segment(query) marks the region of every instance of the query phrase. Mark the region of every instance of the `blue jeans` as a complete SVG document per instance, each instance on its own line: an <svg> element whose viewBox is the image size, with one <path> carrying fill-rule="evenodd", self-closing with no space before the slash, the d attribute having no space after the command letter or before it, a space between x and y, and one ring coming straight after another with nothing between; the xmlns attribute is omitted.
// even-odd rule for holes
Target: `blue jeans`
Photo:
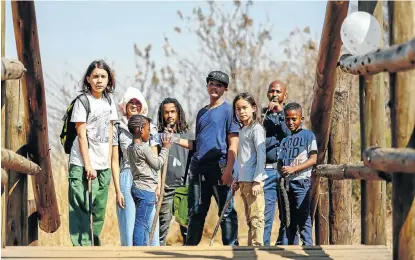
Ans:
<svg viewBox="0 0 415 260"><path fill-rule="evenodd" d="M286 230L289 245L298 244L298 231L304 246L305 245L313 245L312 236L312 227L310 211L310 183L310 179L301 179L299 180L291 180L289 183L289 189L288 194L290 205L290 214L291 218L290 225Z"/></svg>
<svg viewBox="0 0 415 260"><path fill-rule="evenodd" d="M149 234L151 230L153 212L156 202L155 192L146 191L137 188L133 185L131 190L132 192L132 196L135 202L136 206L136 214L134 226L133 239L133 246L145 246L149 245Z"/></svg>
<svg viewBox="0 0 415 260"><path fill-rule="evenodd" d="M265 204L265 213L264 242L264 246L270 246L271 242L270 240L271 236L272 228L275 215L277 200L278 200L277 191L277 181L280 177L279 173L274 169L264 169L268 177L266 178L264 186ZM288 241L285 232L285 227L281 223L281 215L279 210L280 227L277 240L275 245L287 245Z"/></svg>
<svg viewBox="0 0 415 260"><path fill-rule="evenodd" d="M120 176L120 189L124 197L125 201L125 210L117 206L116 209L117 216L119 228L121 243L122 246L133 246L133 235L135 219L136 211L135 203L131 193L132 185L132 176L130 168L126 168L121 171Z"/></svg>
<svg viewBox="0 0 415 260"><path fill-rule="evenodd" d="M120 235L121 245L124 246L133 246L133 235L134 227L136 212L136 208L134 200L131 193L132 185L133 180L130 168L124 168L120 173L120 189L124 197L125 203L125 210L117 206L116 209ZM152 241L150 246L159 246L159 232L156 232L159 228L159 222L156 226L156 230ZM156 209L154 206L151 219L153 219Z"/></svg>
<svg viewBox="0 0 415 260"><path fill-rule="evenodd" d="M213 195L218 205L218 215L220 216L230 191L230 187L217 184L221 175L219 166L218 164L210 165L196 165L192 163L190 167L189 176L189 195L188 199L189 217L188 231L186 241L186 245L198 245L202 237L205 220L211 201L212 194ZM221 222L222 238L223 245L239 245L237 238L238 238L238 223L237 214L234 208L233 198L227 209Z"/></svg>

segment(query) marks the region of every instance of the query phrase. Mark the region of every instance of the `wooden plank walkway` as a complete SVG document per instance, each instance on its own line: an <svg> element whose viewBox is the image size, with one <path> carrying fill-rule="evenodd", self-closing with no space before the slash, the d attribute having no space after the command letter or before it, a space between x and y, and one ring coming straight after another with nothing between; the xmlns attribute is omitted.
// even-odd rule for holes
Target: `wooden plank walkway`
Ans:
<svg viewBox="0 0 415 260"><path fill-rule="evenodd" d="M207 246L187 247L180 246L164 247L76 247L6 247L1 250L1 259L57 259L61 260L70 259L138 259L142 260L159 259L184 259L207 260L243 259L262 260L298 259L317 260L342 259L361 260L365 259L388 260L392 259L391 253L386 246L344 245L327 245L323 246L296 246L262 247L258 248L239 246L241 247L233 247L217 246L211 247Z"/></svg>

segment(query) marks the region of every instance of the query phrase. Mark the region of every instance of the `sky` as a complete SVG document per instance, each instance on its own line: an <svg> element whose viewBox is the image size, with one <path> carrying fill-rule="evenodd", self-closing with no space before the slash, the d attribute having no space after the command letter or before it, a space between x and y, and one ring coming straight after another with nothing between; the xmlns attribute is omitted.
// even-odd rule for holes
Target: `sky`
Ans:
<svg viewBox="0 0 415 260"><path fill-rule="evenodd" d="M192 35L175 33L173 27L183 25L176 13L180 9L184 15L190 15L194 6L207 7L206 3L201 1L36 1L35 5L39 40L42 64L44 74L58 81L64 73L70 72L81 77L91 61L98 58L102 58L112 65L117 74L117 82L126 82L125 78L133 78L136 72L135 67L133 45L137 44L141 48L151 43L153 47L153 53L156 64L163 65L166 61L162 49L164 33L168 36L173 47L183 55L197 55L197 41ZM266 48L275 48L275 54L279 52L278 43L287 37L290 31L297 27L302 28L310 26L311 31L319 41L323 24L327 1L255 1L250 14L256 22L264 21L267 13L273 26L272 36L273 40ZM6 58L17 58L14 36L10 1L6 1ZM221 1L225 9L234 5L229 1Z"/></svg>

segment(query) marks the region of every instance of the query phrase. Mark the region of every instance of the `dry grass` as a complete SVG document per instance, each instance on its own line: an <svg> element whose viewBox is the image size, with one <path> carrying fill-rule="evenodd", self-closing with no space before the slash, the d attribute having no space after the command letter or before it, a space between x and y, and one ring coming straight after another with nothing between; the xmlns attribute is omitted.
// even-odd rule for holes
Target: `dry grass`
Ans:
<svg viewBox="0 0 415 260"><path fill-rule="evenodd" d="M39 232L39 244L42 246L71 246L69 235L68 218L68 200L67 196L68 186L66 168L59 171L54 171L54 178L61 219L61 226L58 231L52 234L48 234L42 231ZM107 246L120 245L120 241L115 208L115 196L113 183L111 183L109 189L108 203L104 227L101 236L103 246ZM239 226L239 237L240 245L247 245L247 228L242 201L239 192L235 195L235 207L238 214ZM201 244L208 245L215 226L218 219L216 203L212 200L210 211L209 211L204 229L204 233ZM353 244L360 244L360 202L356 200L354 203L354 215L351 221L354 232ZM182 245L183 242L180 233L178 224L173 221L167 239L167 245ZM392 248L392 222L391 211L388 209L387 228L387 236L388 234L387 245L391 251ZM277 233L279 226L279 222L276 217L273 227L271 242L273 245L277 238ZM215 238L215 245L222 245L220 228ZM29 196L33 196L33 192L29 191Z"/></svg>

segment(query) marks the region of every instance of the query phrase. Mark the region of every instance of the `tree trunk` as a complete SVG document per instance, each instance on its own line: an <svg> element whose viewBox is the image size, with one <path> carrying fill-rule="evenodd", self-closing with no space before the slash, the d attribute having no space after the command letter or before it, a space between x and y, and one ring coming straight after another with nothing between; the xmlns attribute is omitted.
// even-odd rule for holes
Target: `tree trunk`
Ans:
<svg viewBox="0 0 415 260"><path fill-rule="evenodd" d="M318 149L318 165L324 162L327 147L333 102L336 77L336 66L342 44L340 36L340 32L341 26L347 14L349 3L348 1L328 1L326 11L320 44L319 53L319 57L316 70L316 77L314 85L314 97L311 109L311 125L312 130L316 136ZM320 178L313 176L312 185L310 195L312 200L311 205L311 214L313 219L317 207L319 194Z"/></svg>
<svg viewBox="0 0 415 260"><path fill-rule="evenodd" d="M395 173L393 177L393 259L406 260L415 259L415 174ZM415 70L404 72L390 73L391 109L392 147L404 147L408 143L407 147L415 148L415 83ZM415 36L415 2L411 1L389 1L390 44L398 44L407 41ZM412 134L411 140L407 143Z"/></svg>
<svg viewBox="0 0 415 260"><path fill-rule="evenodd" d="M361 155L366 148L372 146L385 146L385 126L384 87L383 73L371 76L364 76L359 77L360 120L361 134ZM371 245L386 245L386 182L361 180L361 243ZM358 1L358 7L359 11L365 11L373 14L380 24L383 29L383 10L381 1Z"/></svg>
<svg viewBox="0 0 415 260"><path fill-rule="evenodd" d="M352 217L352 197L351 180L343 180L341 181L329 179L329 204L330 244L352 244L352 227L350 224ZM329 141L328 158L328 163L335 164L349 163L351 156L350 120L350 99L348 89L340 89L336 90L334 100L333 120L331 122ZM351 77L347 77L344 79L351 81Z"/></svg>
<svg viewBox="0 0 415 260"><path fill-rule="evenodd" d="M46 232L51 233L57 230L61 223L59 214L51 166L49 148L47 117L45 91L38 38L38 34L34 2L32 1L11 1L17 51L19 59L24 65L27 70L23 78L23 93L25 102L28 106L29 127L28 132L28 152L31 159L42 168L41 172L35 176L33 183L33 189L40 219L40 228Z"/></svg>

